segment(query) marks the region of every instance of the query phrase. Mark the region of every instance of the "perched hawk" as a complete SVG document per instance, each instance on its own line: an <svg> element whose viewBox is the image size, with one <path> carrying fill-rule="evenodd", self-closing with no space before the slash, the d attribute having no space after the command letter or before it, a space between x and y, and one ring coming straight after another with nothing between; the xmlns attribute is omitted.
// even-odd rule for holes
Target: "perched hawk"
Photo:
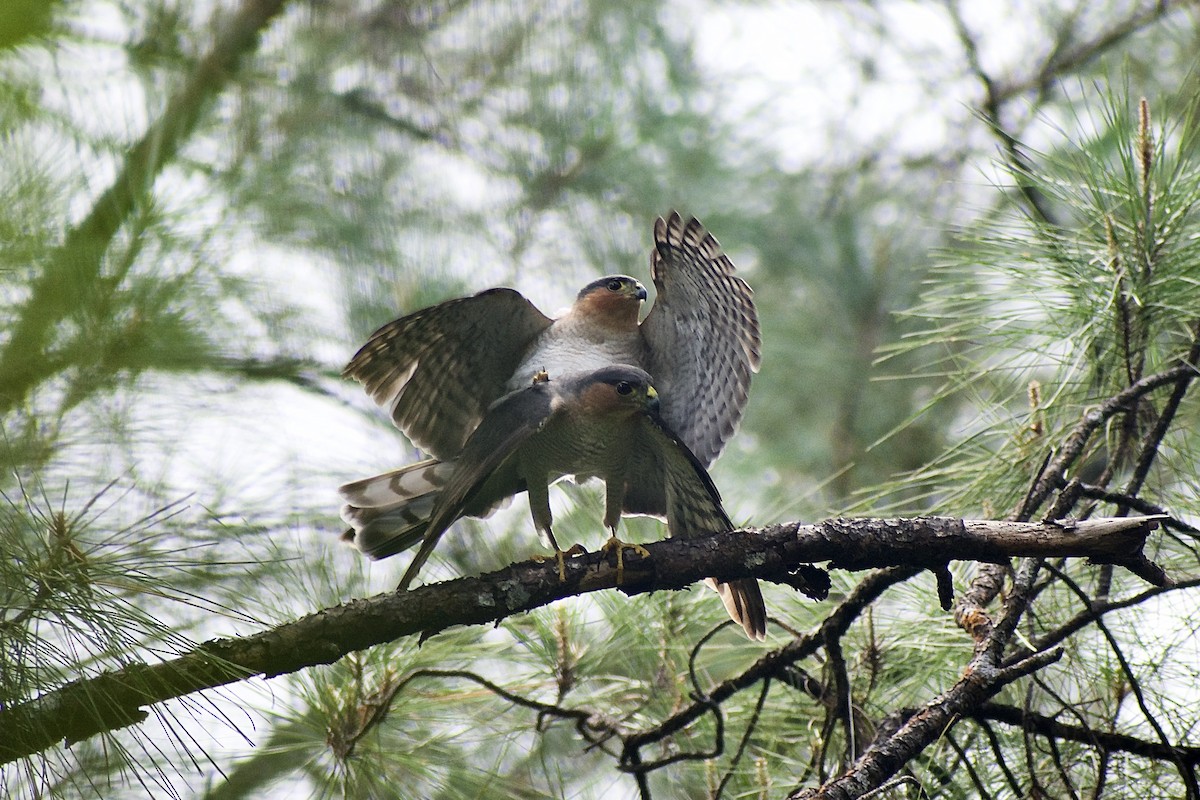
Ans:
<svg viewBox="0 0 1200 800"><path fill-rule="evenodd" d="M538 375L548 374L556 381L618 363L638 366L650 374L660 396L661 418L703 470L718 456L742 416L751 377L760 364L760 332L750 289L700 222L674 214L655 222L651 269L658 296L647 317L639 324L639 311L647 292L637 280L623 275L606 276L583 287L570 310L555 320L546 316L515 290L500 288L449 301L409 314L378 329L352 359L342 374L359 380L377 403L388 409L396 426L435 458L342 486L343 516L352 527L347 537L372 559L394 555L424 539L435 503L456 465L451 464L494 404L511 392L528 389ZM624 512L670 518L664 480L633 482L620 494ZM447 520L446 526L461 516L485 516L508 496L484 504L477 495Z"/></svg>
<svg viewBox="0 0 1200 800"><path fill-rule="evenodd" d="M490 508L526 490L535 527L553 541L548 486L567 474L579 479L600 478L606 486L604 525L612 531L619 558L622 544L615 537L627 493L648 489L665 498L665 515L670 535L691 536L730 531L734 527L723 509L717 489L700 462L659 417L659 399L647 373L636 367L618 365L556 379L541 380L506 396L491 407L454 461L443 462L441 488L428 494L429 516L418 532L422 543L398 588L405 589L422 566L447 528L458 518ZM709 579L708 583L721 595L729 614L753 640L765 638L766 612L756 580L750 579L724 583Z"/></svg>

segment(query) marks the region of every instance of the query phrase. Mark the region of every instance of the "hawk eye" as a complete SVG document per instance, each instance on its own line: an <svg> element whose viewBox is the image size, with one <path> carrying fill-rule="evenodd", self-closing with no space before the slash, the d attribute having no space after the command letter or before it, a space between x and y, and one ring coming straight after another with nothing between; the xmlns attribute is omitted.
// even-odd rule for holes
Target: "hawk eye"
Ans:
<svg viewBox="0 0 1200 800"><path fill-rule="evenodd" d="M623 282L618 279L613 279L608 282L606 287L609 291L616 292L621 290L623 286Z"/></svg>
<svg viewBox="0 0 1200 800"><path fill-rule="evenodd" d="M617 393L621 395L629 395L633 390L632 384L626 381L620 381L615 386Z"/></svg>

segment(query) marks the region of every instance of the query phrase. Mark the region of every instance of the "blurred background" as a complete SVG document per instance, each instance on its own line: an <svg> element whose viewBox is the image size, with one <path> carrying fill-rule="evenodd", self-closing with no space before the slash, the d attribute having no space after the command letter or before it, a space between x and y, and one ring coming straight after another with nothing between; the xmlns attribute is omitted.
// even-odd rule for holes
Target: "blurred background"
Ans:
<svg viewBox="0 0 1200 800"><path fill-rule="evenodd" d="M0 7L0 448L4 565L4 705L101 669L168 656L210 636L242 634L395 585L407 558L371 564L339 541L337 485L414 460L418 454L340 369L372 330L397 315L499 284L518 288L547 313L567 306L581 285L602 274L628 273L648 284L652 221L674 209L701 219L755 290L765 348L742 428L712 472L734 520L749 525L867 513L1001 516L1017 499L1043 452L1014 455L1006 481L964 489L940 481L965 450L997 452L980 432L1029 403L1030 352L1060 365L1078 362L1023 330L1001 344L993 337L1026 310L1044 316L1056 289L1002 281L984 269L1018 262L1031 246L973 250L983 227L1002 239L1035 213L1065 221L1064 200L1033 189L1024 172L1087 140L1098 159L1122 152L1146 96L1158 122L1184 116L1197 92L1195 6L1165 2L1046 0L1008 3L469 0L369 1L6 0ZM562 725L546 731L474 685L423 684L352 760L326 746L338 717L394 676L424 665L469 667L543 697L607 698L636 726L686 695L687 651L721 614L696 592L575 599L501 625L376 649L331 667L169 704L138 729L86 742L5 774L16 796L637 796L633 784ZM891 698L908 698L954 675L969 644L939 612L928 580L904 591L888 628ZM489 569L540 550L523 499L488 521L459 523L424 572L430 581ZM806 711L779 708L778 752L744 762L743 792L797 768ZM552 493L562 541L602 542L598 488L566 486ZM928 290L952 267L961 297L990 292L994 318L942 315L931 337ZM772 589L771 612L799 629L821 619L821 605ZM661 796L700 796L713 781L698 763L672 775ZM756 653L726 630L707 669L720 676ZM997 371L980 383L956 377L956 359L983 346ZM638 519L632 538L660 538L663 527ZM874 630L862 632L864 660L881 647ZM835 596L854 580L835 576Z"/></svg>

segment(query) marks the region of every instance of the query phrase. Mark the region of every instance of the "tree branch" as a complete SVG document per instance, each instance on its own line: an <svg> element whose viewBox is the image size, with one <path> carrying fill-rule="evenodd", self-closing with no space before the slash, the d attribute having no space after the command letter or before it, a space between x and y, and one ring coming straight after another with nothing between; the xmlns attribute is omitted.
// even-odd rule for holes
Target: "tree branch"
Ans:
<svg viewBox="0 0 1200 800"><path fill-rule="evenodd" d="M1072 466L1084 451L1093 434L1110 419L1118 414L1129 410L1140 397L1160 387L1190 380L1197 372L1197 365L1189 361L1184 361L1174 366L1141 379L1109 398L1100 405L1087 411L1057 449L1056 455L1050 460L1039 474L1028 496L1014 515L1019 519L1028 519L1053 491L1063 484L1066 471Z"/></svg>
<svg viewBox="0 0 1200 800"><path fill-rule="evenodd" d="M1200 765L1200 747L1184 745L1165 746L1161 743L1149 741L1124 734L1107 732L1092 728L1064 723L1055 718L1026 711L1022 709L997 703L986 703L979 708L967 714L967 719L996 721L1013 726L1019 726L1045 737L1078 742L1108 751L1120 751L1151 759L1175 762L1180 760L1192 766Z"/></svg>
<svg viewBox="0 0 1200 800"><path fill-rule="evenodd" d="M154 665L138 664L70 684L0 712L0 729L8 734L0 744L0 763L6 763L64 741L69 743L143 721L147 705L258 676L271 677L334 661L351 652L418 633L424 639L452 626L486 624L572 596L617 587L617 570L604 555L596 553L567 561L567 580L559 582L555 563L523 562L499 571L355 601L324 610L246 638L210 640L175 659ZM942 566L950 560L1006 560L1013 557L1073 556L1109 563L1125 563L1141 557L1146 536L1158 525L1159 516L1062 523L1026 523L966 521L943 518L833 520L814 525L785 524L694 539L680 538L649 544L650 558L626 558L622 591L631 594L683 588L708 576L724 579L753 577L791 584L793 570L815 561L849 569L898 564L914 569Z"/></svg>
<svg viewBox="0 0 1200 800"><path fill-rule="evenodd" d="M1080 69L1142 30L1159 21L1174 8L1182 8L1184 4L1168 2L1168 0L1156 0L1145 8L1133 10L1126 18L1117 21L1091 38L1078 43L1069 48L1062 46L1056 47L1028 77L996 85L993 90L994 100L998 105L1006 103L1016 97L1032 90L1044 93L1053 83L1062 79L1064 75Z"/></svg>
<svg viewBox="0 0 1200 800"><path fill-rule="evenodd" d="M639 749L665 739L684 729L710 710L713 704L719 705L734 694L772 676L791 684L796 676L791 672L793 664L814 654L828 635L844 633L863 611L879 598L886 589L917 574L918 569L897 567L878 571L867 577L830 613L816 630L795 636L790 642L758 659L753 665L738 675L721 682L699 698L649 729L625 737L620 769L642 774L653 766L641 761Z"/></svg>
<svg viewBox="0 0 1200 800"><path fill-rule="evenodd" d="M1045 650L1058 645L1072 635L1109 612L1139 606L1147 600L1164 593L1200 587L1200 578L1193 578L1179 581L1168 586L1154 587L1121 600L1093 600L1074 616L1031 642L1034 652ZM1026 656L1030 652L1023 646L1020 654L1010 656L1006 664Z"/></svg>
<svg viewBox="0 0 1200 800"><path fill-rule="evenodd" d="M222 29L211 49L196 65L184 84L170 99L159 118L128 151L115 179L79 224L67 232L64 242L41 269L0 358L0 414L18 405L37 384L62 367L59 361L46 358L46 348L56 325L84 299L99 276L104 255L121 226L149 192L161 169L171 161L195 128L209 104L222 91L234 73L239 61L258 44L259 35L283 8L285 0L244 0L242 6Z"/></svg>
<svg viewBox="0 0 1200 800"><path fill-rule="evenodd" d="M980 113L1003 145L1008 162L1017 174L1024 174L1031 171L1031 166L1015 135L1009 132L1001 119L1003 102L998 91L997 82L983 66L979 56L978 45L961 14L958 2L948 2L947 7L970 70L984 87L984 97L981 104ZM1020 180L1018 189L1028 205L1031 215L1049 224L1056 224L1049 204L1040 190L1025 180Z"/></svg>
<svg viewBox="0 0 1200 800"><path fill-rule="evenodd" d="M1065 484L1065 474L1085 451L1093 435L1111 418L1132 408L1143 395L1167 385L1188 384L1199 370L1192 355L1193 349L1181 363L1155 374L1143 378L1109 398L1102 404L1086 411L1058 448L1048 453L1037 473L1026 496L1009 517L1018 520L1029 520L1053 492ZM1007 565L983 567L955 608L956 623L980 642L990 633L992 623L986 608L1000 591Z"/></svg>
<svg viewBox="0 0 1200 800"><path fill-rule="evenodd" d="M911 715L895 733L873 743L859 760L846 773L816 789L801 789L788 796L797 800L844 800L861 797L882 784L904 766L913 756L941 734L955 717L981 705L1008 684L1059 659L1062 654L1062 649L1038 654L1012 667L999 670L989 666L987 652L981 652L974 657L961 678L954 686Z"/></svg>

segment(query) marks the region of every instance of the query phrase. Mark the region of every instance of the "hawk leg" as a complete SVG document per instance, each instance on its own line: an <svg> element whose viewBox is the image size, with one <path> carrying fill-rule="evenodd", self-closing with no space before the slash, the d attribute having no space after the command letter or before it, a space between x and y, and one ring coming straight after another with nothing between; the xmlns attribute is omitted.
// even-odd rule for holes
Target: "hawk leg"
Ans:
<svg viewBox="0 0 1200 800"><path fill-rule="evenodd" d="M616 526L611 528L612 534L601 548L602 551L616 551L617 566L617 585L623 584L623 553L624 549L629 549L637 553L646 558L650 557L650 552L640 545L623 541L618 538L616 532Z"/></svg>

